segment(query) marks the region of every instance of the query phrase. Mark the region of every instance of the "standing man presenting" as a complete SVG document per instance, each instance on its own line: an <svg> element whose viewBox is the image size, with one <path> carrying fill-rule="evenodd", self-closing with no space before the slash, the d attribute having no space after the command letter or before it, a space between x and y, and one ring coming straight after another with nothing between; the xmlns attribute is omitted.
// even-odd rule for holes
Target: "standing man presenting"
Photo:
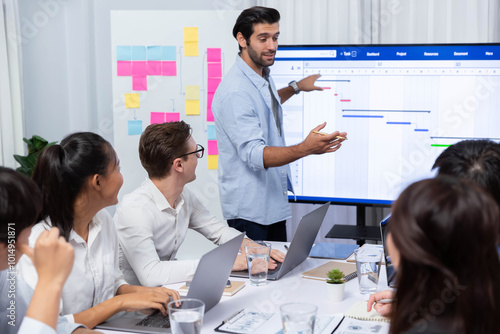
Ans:
<svg viewBox="0 0 500 334"><path fill-rule="evenodd" d="M323 90L313 84L321 75L312 75L297 82L293 81L287 87L277 90L270 76L269 66L273 65L278 44L280 13L275 9L263 7L252 7L243 11L238 18L233 29L233 35L238 42L240 51L234 65L223 79L215 94L212 106L214 112L220 159L219 174L219 188L223 213L230 226L245 232L249 238L256 240L286 241L286 219L292 216L288 201L288 190L293 191L290 179L289 163L311 154L320 154L337 151L347 134L337 132L328 135L317 133L326 126L326 122L313 129L302 143L292 146L286 146L284 138L282 109L280 105L301 91Z"/></svg>

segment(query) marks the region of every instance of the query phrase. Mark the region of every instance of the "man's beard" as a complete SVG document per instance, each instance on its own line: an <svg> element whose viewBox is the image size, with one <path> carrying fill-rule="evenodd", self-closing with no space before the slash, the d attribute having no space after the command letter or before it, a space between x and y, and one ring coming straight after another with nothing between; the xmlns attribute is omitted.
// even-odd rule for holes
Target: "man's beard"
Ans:
<svg viewBox="0 0 500 334"><path fill-rule="evenodd" d="M256 51L252 48L248 40L247 43L247 51L250 58L256 65L263 67L268 67L273 65L275 60L274 56L271 61L267 61L262 58L262 54L258 55ZM264 52L268 54L270 53L268 52ZM275 55L275 52L273 52L273 55Z"/></svg>

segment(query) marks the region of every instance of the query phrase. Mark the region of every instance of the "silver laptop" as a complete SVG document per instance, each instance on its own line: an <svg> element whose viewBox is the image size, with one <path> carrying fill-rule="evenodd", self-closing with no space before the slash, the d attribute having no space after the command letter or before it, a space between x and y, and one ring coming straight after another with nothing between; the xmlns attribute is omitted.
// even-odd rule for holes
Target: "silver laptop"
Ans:
<svg viewBox="0 0 500 334"><path fill-rule="evenodd" d="M186 298L194 298L202 300L205 304L205 313L213 307L219 302L222 296L230 273L244 237L243 233L220 246L205 254L201 258L190 286ZM116 330L127 331L138 333L170 333L170 323L168 317L164 317L161 312L157 311L148 316L139 312L131 312L121 313L98 325L96 329Z"/></svg>
<svg viewBox="0 0 500 334"><path fill-rule="evenodd" d="M307 259L328 209L330 205L330 202L324 204L302 217L285 257L283 263L279 264L277 268L268 272L267 280L276 280L282 277ZM247 278L249 277L248 270L242 271L232 271L230 276Z"/></svg>
<svg viewBox="0 0 500 334"><path fill-rule="evenodd" d="M387 249L386 245L387 233L387 229L389 221L391 214L389 213L380 223L381 238L382 238L384 252L385 260L385 264L387 279L387 283L389 287L395 287L396 276L395 275L395 270L393 266L389 255Z"/></svg>

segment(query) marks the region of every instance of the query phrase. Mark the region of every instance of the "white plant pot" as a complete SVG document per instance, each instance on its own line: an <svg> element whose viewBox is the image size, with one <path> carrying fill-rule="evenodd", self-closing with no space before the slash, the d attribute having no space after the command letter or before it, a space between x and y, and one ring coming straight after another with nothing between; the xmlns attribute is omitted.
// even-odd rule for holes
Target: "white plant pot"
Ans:
<svg viewBox="0 0 500 334"><path fill-rule="evenodd" d="M328 300L334 302L339 302L343 300L344 298L345 283L339 284L334 284L326 283L327 292Z"/></svg>

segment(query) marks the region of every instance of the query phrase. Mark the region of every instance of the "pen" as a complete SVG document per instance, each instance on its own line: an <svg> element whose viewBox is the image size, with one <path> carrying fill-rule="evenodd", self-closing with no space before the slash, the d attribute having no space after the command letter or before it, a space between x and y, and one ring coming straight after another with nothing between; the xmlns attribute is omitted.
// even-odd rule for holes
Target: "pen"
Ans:
<svg viewBox="0 0 500 334"><path fill-rule="evenodd" d="M284 245L284 247L288 252L289 248L287 245Z"/></svg>
<svg viewBox="0 0 500 334"><path fill-rule="evenodd" d="M380 299L382 300L375 301L375 303L379 303L383 304L392 303L393 300L391 299Z"/></svg>
<svg viewBox="0 0 500 334"><path fill-rule="evenodd" d="M328 135L328 133L316 131L312 131L313 133L321 135ZM336 136L337 139L347 140L347 138L342 136Z"/></svg>
<svg viewBox="0 0 500 334"><path fill-rule="evenodd" d="M237 320L232 318L238 317L237 316L244 311L244 309L240 309L242 310L236 312L229 317L222 321L223 324L228 323L226 322L232 323Z"/></svg>

